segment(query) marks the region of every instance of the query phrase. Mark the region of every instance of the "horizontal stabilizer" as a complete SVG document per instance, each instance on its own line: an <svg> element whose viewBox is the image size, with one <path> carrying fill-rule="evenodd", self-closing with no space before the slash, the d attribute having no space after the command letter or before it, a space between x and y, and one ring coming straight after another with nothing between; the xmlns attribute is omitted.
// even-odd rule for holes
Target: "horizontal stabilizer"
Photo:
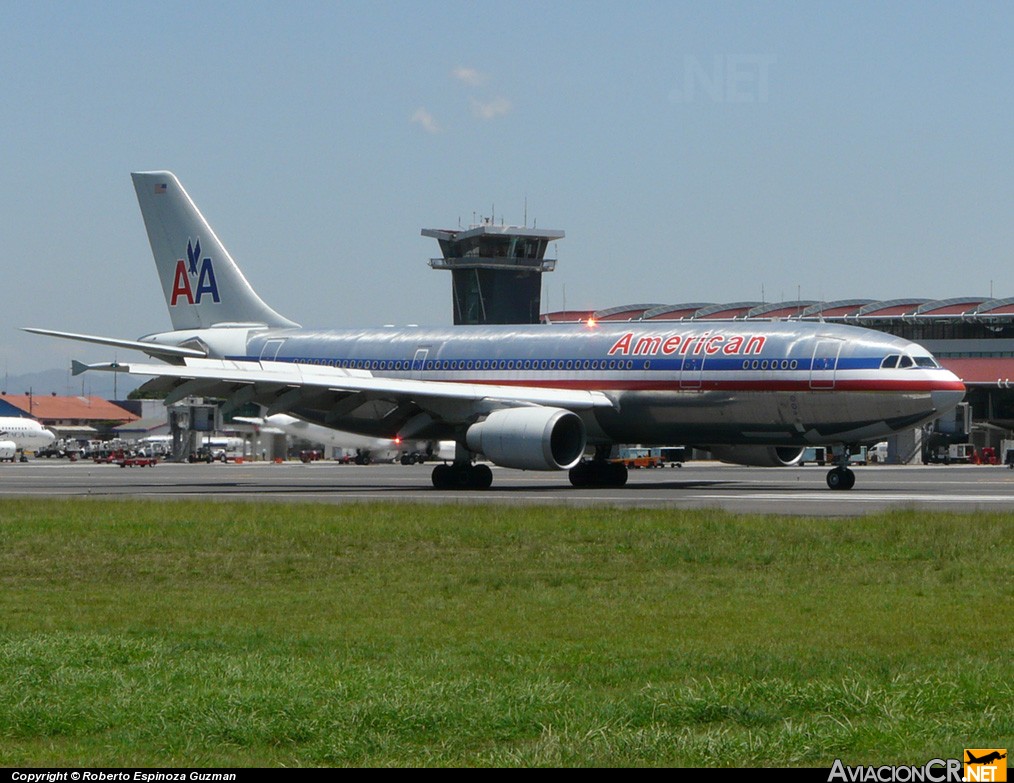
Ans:
<svg viewBox="0 0 1014 783"><path fill-rule="evenodd" d="M38 328L22 327L23 331L32 333L69 339L126 349L142 351L152 356L162 358L206 358L207 354L199 350L177 346L165 345L149 342L63 332Z"/></svg>
<svg viewBox="0 0 1014 783"><path fill-rule="evenodd" d="M116 371L121 367L117 362L110 363L86 364L72 359L72 375L76 376L90 370Z"/></svg>

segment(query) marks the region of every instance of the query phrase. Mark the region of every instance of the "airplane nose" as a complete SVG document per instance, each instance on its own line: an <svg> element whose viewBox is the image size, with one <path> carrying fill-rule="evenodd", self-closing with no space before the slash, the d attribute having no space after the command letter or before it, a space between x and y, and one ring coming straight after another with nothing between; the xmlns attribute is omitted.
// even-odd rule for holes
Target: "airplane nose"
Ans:
<svg viewBox="0 0 1014 783"><path fill-rule="evenodd" d="M964 384L957 376L950 374L951 378L948 384L949 388L935 390L931 392L931 398L933 406L940 414L948 412L956 407L964 398L966 390Z"/></svg>

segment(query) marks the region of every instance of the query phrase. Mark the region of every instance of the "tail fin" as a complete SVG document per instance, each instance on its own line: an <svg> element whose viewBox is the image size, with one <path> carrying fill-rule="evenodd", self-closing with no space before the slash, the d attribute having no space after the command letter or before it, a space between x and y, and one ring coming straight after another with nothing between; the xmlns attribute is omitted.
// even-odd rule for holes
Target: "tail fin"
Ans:
<svg viewBox="0 0 1014 783"><path fill-rule="evenodd" d="M257 295L175 176L169 172L143 172L131 174L174 330L204 328L227 323L262 324L272 327L294 327L299 325L274 311Z"/></svg>

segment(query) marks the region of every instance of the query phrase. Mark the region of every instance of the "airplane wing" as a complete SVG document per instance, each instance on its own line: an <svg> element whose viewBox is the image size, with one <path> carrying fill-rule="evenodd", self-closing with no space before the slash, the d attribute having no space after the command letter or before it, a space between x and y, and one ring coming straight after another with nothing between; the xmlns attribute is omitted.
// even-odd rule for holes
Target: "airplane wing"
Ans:
<svg viewBox="0 0 1014 783"><path fill-rule="evenodd" d="M252 401L267 407L267 415L301 407L338 412L336 416L353 413L370 402L385 401L394 408L378 408L366 418L383 418L399 407L412 406L446 422L463 422L500 408L530 406L558 407L577 412L600 407L615 407L615 403L603 392L594 391L378 377L367 371L272 361L253 362L187 358L183 365L137 363L73 364L74 375L89 370L111 371L154 377L145 387L167 392L166 405L192 395L225 398L227 410ZM415 437L417 433L403 432L402 437Z"/></svg>

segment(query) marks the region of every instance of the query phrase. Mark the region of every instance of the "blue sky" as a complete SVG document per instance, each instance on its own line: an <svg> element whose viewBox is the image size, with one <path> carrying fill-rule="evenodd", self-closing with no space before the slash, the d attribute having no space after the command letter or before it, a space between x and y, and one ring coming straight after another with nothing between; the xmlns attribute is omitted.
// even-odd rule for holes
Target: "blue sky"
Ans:
<svg viewBox="0 0 1014 783"><path fill-rule="evenodd" d="M27 3L2 0L0 29L2 182L0 205L7 321L0 356L11 374L112 357L108 351L19 333L15 327L29 325L131 337L169 327L129 175L130 170L174 170L261 295L277 310L309 326L450 322L450 275L427 268L438 245L418 234L422 227L453 227L496 209L496 219L519 224L527 197L529 221L568 232L557 246L558 270L546 278L548 307L593 308L629 303L815 298L987 295L1014 296L1014 155L1011 151L1014 7L1000 3L323 3Z"/></svg>

